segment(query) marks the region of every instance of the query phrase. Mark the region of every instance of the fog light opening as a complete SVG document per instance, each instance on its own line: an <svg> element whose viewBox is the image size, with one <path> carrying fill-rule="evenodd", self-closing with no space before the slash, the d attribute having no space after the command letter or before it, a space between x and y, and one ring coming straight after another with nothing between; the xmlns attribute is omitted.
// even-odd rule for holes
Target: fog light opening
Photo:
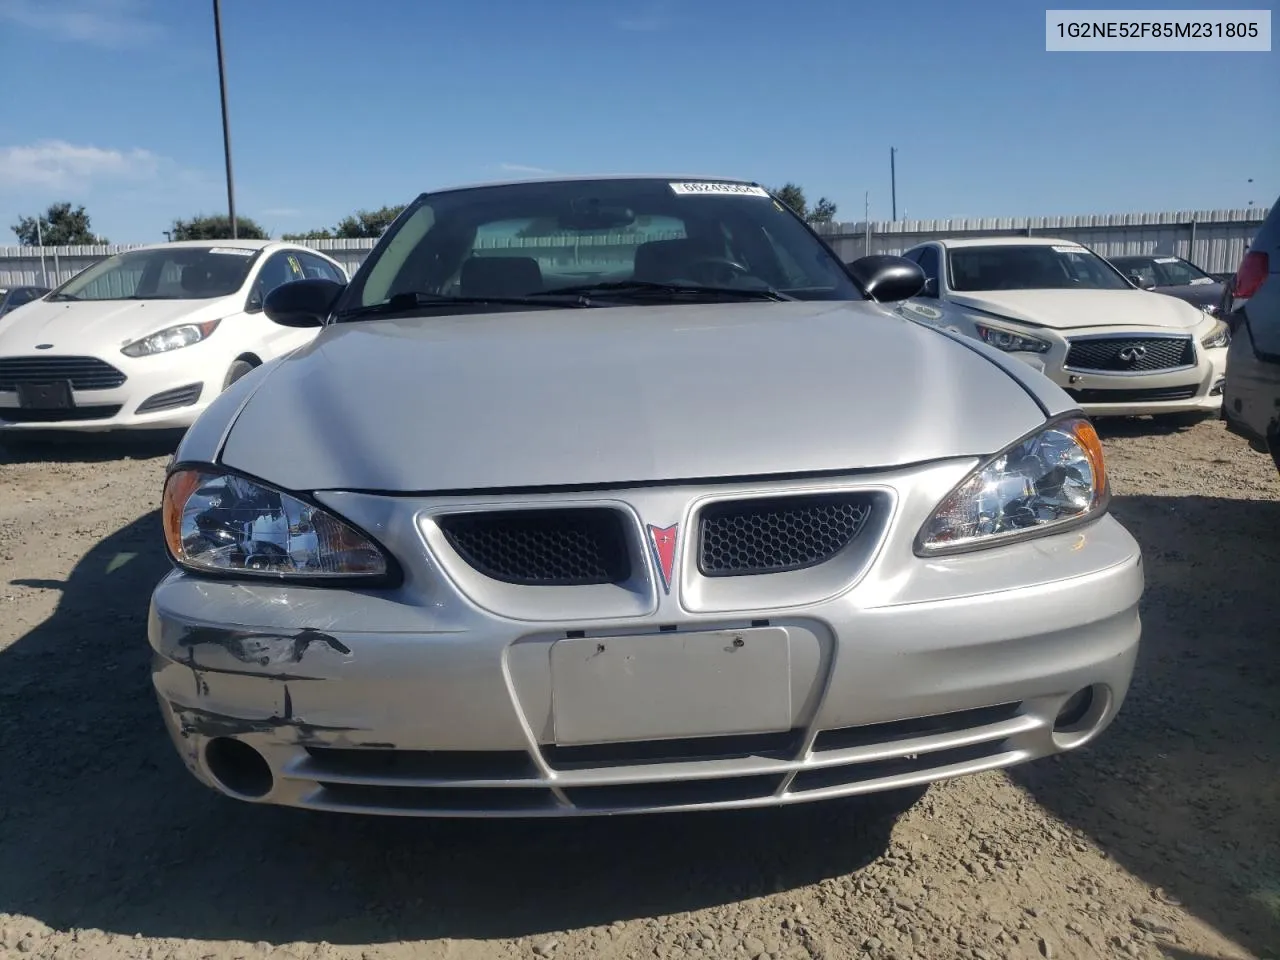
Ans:
<svg viewBox="0 0 1280 960"><path fill-rule="evenodd" d="M1058 713L1054 725L1055 732L1073 732L1077 726L1086 716L1089 712L1094 696L1092 687L1086 687L1073 695L1066 701Z"/></svg>
<svg viewBox="0 0 1280 960"><path fill-rule="evenodd" d="M1095 735L1102 729L1111 704L1111 693L1106 685L1096 684L1078 690L1064 701L1055 718L1052 730L1052 736L1059 749L1070 749L1081 745Z"/></svg>
<svg viewBox="0 0 1280 960"><path fill-rule="evenodd" d="M1219 396L1224 394L1226 378L1224 377L1216 380L1211 389L1209 395L1212 396Z"/></svg>
<svg viewBox="0 0 1280 960"><path fill-rule="evenodd" d="M205 749L205 761L210 773L224 790L242 797L254 799L263 797L270 792L274 783L273 774L267 762L256 749L238 740L227 737L218 737L209 742Z"/></svg>

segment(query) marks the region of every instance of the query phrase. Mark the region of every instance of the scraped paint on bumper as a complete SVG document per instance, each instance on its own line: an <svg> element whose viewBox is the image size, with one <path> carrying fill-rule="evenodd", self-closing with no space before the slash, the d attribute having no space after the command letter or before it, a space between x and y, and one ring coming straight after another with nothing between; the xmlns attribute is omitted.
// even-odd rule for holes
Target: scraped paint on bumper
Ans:
<svg viewBox="0 0 1280 960"><path fill-rule="evenodd" d="M589 815L753 807L824 799L914 785L1023 762L1080 746L1109 726L1126 696L1139 642L1143 572L1139 546L1117 521L1106 516L1079 530L962 556L930 560L916 557L891 533L846 590L811 590L806 603L726 606L728 595L682 590L683 601L619 616L518 616L483 608L441 569L409 569L404 588L388 593L208 581L175 571L154 593L149 624L156 691L169 733L191 772L208 785L240 799L336 811L399 815L480 817ZM894 521L910 530L964 465L946 471L919 496L903 495ZM336 495L348 516L378 530L376 496ZM389 547L403 558L411 535Z"/></svg>

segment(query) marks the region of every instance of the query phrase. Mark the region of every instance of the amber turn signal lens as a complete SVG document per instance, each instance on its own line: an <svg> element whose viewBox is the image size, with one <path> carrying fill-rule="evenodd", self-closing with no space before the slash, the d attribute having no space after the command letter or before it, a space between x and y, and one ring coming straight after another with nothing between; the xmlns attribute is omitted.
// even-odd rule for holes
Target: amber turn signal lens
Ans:
<svg viewBox="0 0 1280 960"><path fill-rule="evenodd" d="M198 489L204 478L204 474L200 470L185 469L175 471L167 478L164 489L162 504L162 523L165 541L172 556L179 558L183 557L182 542L182 517L185 506L192 494Z"/></svg>
<svg viewBox="0 0 1280 960"><path fill-rule="evenodd" d="M1072 434L1085 452L1093 472L1095 503L1102 501L1108 493L1108 481L1102 444L1095 428L1091 422L1085 419L1075 420L1072 426Z"/></svg>

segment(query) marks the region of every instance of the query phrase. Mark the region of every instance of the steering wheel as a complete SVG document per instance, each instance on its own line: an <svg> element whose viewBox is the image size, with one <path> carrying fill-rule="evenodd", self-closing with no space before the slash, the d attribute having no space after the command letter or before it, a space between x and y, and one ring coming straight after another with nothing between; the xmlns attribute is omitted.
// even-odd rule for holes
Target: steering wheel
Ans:
<svg viewBox="0 0 1280 960"><path fill-rule="evenodd" d="M751 270L742 264L727 257L710 256L697 259L688 265L689 270L697 281L711 285L726 286L743 277L751 275Z"/></svg>

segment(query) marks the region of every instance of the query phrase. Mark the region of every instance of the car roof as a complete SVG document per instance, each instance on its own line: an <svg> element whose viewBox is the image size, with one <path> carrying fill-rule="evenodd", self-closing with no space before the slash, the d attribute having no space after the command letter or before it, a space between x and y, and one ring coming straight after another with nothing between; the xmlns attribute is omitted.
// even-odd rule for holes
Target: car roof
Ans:
<svg viewBox="0 0 1280 960"><path fill-rule="evenodd" d="M252 250L279 249L293 249L304 250L333 259L325 252L294 241L249 239L217 239L215 240L199 240L164 242L139 246L123 252L133 252L177 248L190 248L217 247Z"/></svg>
<svg viewBox="0 0 1280 960"><path fill-rule="evenodd" d="M1044 237L1008 236L996 236L979 238L941 238L936 241L946 248L953 249L971 247L1000 246L1048 246L1052 245L1075 246L1085 246L1078 241L1059 238Z"/></svg>
<svg viewBox="0 0 1280 960"><path fill-rule="evenodd" d="M525 178L463 183L436 188L421 192L420 197L452 191L506 186L597 181L647 181L663 183L672 182L703 182L728 183L764 187L758 181L730 176L631 174L607 174L583 175L551 175Z"/></svg>
<svg viewBox="0 0 1280 960"><path fill-rule="evenodd" d="M276 244L282 243L282 241L253 239L211 239L203 240L173 241L146 245L134 249L165 249L177 247L195 248L213 246L258 250Z"/></svg>

